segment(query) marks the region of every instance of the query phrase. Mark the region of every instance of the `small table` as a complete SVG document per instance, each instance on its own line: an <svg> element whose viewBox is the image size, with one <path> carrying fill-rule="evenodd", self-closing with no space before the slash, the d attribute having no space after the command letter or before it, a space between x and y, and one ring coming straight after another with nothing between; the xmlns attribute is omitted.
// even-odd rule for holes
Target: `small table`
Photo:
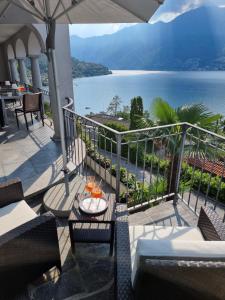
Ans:
<svg viewBox="0 0 225 300"><path fill-rule="evenodd" d="M8 125L8 121L7 112L5 105L5 100L9 100L14 99L16 100L21 98L23 96L21 95L16 95L12 96L2 95L0 93L0 123L1 127L3 127L7 125Z"/></svg>
<svg viewBox="0 0 225 300"><path fill-rule="evenodd" d="M113 194L106 194L107 201L109 201L107 210L103 214L99 215L91 215L83 213L79 208L79 202L77 198L75 201L68 220L71 243L71 247L73 254L75 251L75 242L84 243L110 243L110 255L114 254L113 253L114 236L115 220L115 206L116 208L115 195Z"/></svg>

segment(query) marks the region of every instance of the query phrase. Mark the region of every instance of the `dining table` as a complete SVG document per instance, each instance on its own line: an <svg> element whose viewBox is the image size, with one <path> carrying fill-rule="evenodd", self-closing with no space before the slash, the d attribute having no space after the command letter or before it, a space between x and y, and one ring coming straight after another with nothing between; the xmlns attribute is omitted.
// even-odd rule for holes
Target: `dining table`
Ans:
<svg viewBox="0 0 225 300"><path fill-rule="evenodd" d="M21 99L22 95L22 94L13 95L1 94L0 95L0 125L1 127L5 127L5 126L9 125L8 122L7 109L5 104L6 100L10 100L12 99L17 100Z"/></svg>

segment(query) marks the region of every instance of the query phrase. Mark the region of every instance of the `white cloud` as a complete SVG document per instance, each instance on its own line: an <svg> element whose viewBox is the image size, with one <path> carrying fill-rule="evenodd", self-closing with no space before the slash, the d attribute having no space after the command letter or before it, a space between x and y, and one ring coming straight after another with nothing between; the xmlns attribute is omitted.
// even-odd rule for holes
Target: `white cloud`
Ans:
<svg viewBox="0 0 225 300"><path fill-rule="evenodd" d="M224 0L180 0L176 1L172 0L165 0L165 2L158 10L150 21L152 24L160 21L165 22L169 22L173 20L180 15L185 13L191 10L198 8L202 6L214 6L221 7L221 5L224 5Z"/></svg>

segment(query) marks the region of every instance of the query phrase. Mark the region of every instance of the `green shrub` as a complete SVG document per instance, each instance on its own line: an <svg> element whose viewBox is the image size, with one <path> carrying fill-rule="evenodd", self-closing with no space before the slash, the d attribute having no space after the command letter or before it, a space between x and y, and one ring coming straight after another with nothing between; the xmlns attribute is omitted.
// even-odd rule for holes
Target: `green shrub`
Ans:
<svg viewBox="0 0 225 300"><path fill-rule="evenodd" d="M212 175L206 172L202 173L200 169L195 169L186 162L183 162L179 189L182 193L191 188L197 191L198 189L204 194L212 198L225 203L225 182L221 181L221 177ZM126 168L120 167L120 179L123 184L128 187L129 195L122 195L122 196L130 199L130 203L140 203L140 201L147 201L153 198L157 195L162 195L166 193L166 180L159 180L148 186L148 185L138 182L135 175L128 173ZM145 158L145 163L146 169L150 169L152 165L153 171L159 171L163 175L169 168L170 161L167 159L161 159L154 154L149 154L143 155L143 145L139 145L138 154L137 153L137 144L130 144L129 151L130 162L136 165L136 159L139 166L143 166L144 160ZM108 169L111 168L111 174L116 177L116 170L115 166L111 166L111 162L110 160L97 152L94 148L93 144L88 140L85 141L88 155L91 157L103 167ZM122 148L122 156L128 157L128 146ZM148 187L148 193L146 189ZM209 182L210 186L208 188Z"/></svg>
<svg viewBox="0 0 225 300"><path fill-rule="evenodd" d="M51 107L49 102L44 102L44 112L47 117L51 119L52 119L52 112Z"/></svg>
<svg viewBox="0 0 225 300"><path fill-rule="evenodd" d="M167 185L166 180L162 179L160 179L156 181L149 185L146 183L141 182L137 182L136 189L130 192L128 206L132 206L143 203L144 202L148 202L149 200L157 198L164 195L166 193L166 189Z"/></svg>

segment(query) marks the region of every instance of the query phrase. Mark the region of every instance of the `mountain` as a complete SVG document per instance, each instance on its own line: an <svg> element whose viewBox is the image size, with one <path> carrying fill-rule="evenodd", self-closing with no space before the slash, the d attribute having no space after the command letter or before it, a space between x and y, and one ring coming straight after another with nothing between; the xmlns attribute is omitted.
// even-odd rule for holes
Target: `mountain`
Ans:
<svg viewBox="0 0 225 300"><path fill-rule="evenodd" d="M110 35L87 38L82 38L75 36L71 36L71 55L81 60L96 62L105 65L111 69L132 69L161 70L225 70L225 9L213 7L201 7L181 15L170 23L140 24L129 27Z"/></svg>

